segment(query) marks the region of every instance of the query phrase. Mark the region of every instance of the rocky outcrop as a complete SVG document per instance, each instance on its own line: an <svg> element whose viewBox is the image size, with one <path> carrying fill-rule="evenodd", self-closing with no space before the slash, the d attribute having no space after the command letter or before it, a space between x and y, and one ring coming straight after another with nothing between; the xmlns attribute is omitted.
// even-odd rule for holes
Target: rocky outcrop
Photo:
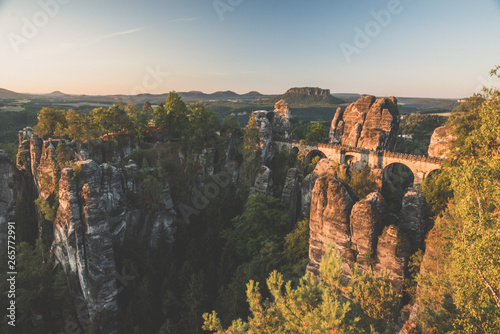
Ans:
<svg viewBox="0 0 500 334"><path fill-rule="evenodd" d="M319 269L319 265L327 243L332 242L333 246L338 249L341 255L350 263L354 260L354 256L350 247L351 238L350 219L350 213L355 201L346 187L340 181L327 174L321 177L317 180L312 193L312 197L310 215L310 241L308 270L317 273Z"/></svg>
<svg viewBox="0 0 500 334"><path fill-rule="evenodd" d="M253 112L258 127L259 127L261 151L262 153L262 160L265 165L268 165L274 156L273 146L272 144L274 140L290 140L292 137L292 126L290 122L291 113L285 101L281 100L275 104L275 110L271 111L261 110Z"/></svg>
<svg viewBox="0 0 500 334"><path fill-rule="evenodd" d="M315 185L317 179L321 176L325 174L329 174L336 177L336 173L334 167L334 161L327 159L321 159L316 165L314 170L303 179L300 186L301 188L301 211L304 211L305 208L311 204L311 200L313 189Z"/></svg>
<svg viewBox="0 0 500 334"><path fill-rule="evenodd" d="M356 261L362 269L368 270L371 266L375 258L378 238L385 222L386 222L387 208L385 201L380 193L371 193L365 198L356 203L352 209L350 217L351 238L352 248L355 251Z"/></svg>
<svg viewBox="0 0 500 334"><path fill-rule="evenodd" d="M272 159L274 155L272 144L273 138L273 130L271 121L274 116L274 112L264 110L260 110L253 113L259 130L261 150L261 157L264 164L269 164Z"/></svg>
<svg viewBox="0 0 500 334"><path fill-rule="evenodd" d="M292 168L288 170L285 182L282 193L281 200L285 206L288 210L289 216L289 229L297 222L299 213L300 205L300 194L299 171L297 168Z"/></svg>
<svg viewBox="0 0 500 334"><path fill-rule="evenodd" d="M410 253L410 243L406 235L398 226L391 225L384 229L384 230L378 241L376 261L374 273L381 273L386 270L389 274L389 278L396 292L401 296L402 296L404 285L405 274Z"/></svg>
<svg viewBox="0 0 500 334"><path fill-rule="evenodd" d="M356 102L348 106L344 112L337 110L334 117L330 131L330 142L332 143L375 150L393 150L395 145L396 140L399 127L399 114L396 97L376 99L374 96L367 95L362 97Z"/></svg>
<svg viewBox="0 0 500 334"><path fill-rule="evenodd" d="M272 122L273 134L274 140L288 140L292 139L292 125L290 121L291 117L291 112L287 104L284 100L280 100L275 104L274 115Z"/></svg>
<svg viewBox="0 0 500 334"><path fill-rule="evenodd" d="M311 180L316 179L312 193L310 213L310 262L308 266L309 271L317 273L324 250L324 245L330 243L339 250L345 261L344 273L349 276L349 269L355 261L362 270L372 270L380 275L386 269L393 285L398 294L402 297L404 280L407 276L407 266L410 255L422 247L423 239L428 228L426 202L423 195L413 191L408 192L404 197L401 211L396 215L389 212L386 201L380 193L375 192L358 201L356 197L348 186L344 185L335 177L343 172L333 168L332 162L327 159L322 159L311 175Z"/></svg>
<svg viewBox="0 0 500 334"><path fill-rule="evenodd" d="M311 96L319 96L326 97L330 96L330 90L328 89L323 89L315 87L316 88L308 87L301 87L299 88L292 88L287 91L286 94L295 94Z"/></svg>
<svg viewBox="0 0 500 334"><path fill-rule="evenodd" d="M273 184L272 173L271 169L265 166L261 166L258 171L256 177L254 184L254 185L251 190L251 193L261 193L265 195L272 195L272 188Z"/></svg>
<svg viewBox="0 0 500 334"><path fill-rule="evenodd" d="M403 197L401 213L400 214L399 227L408 235L410 242L410 248L412 254L423 247L425 236L429 227L429 223L425 197L420 193L414 191L410 191Z"/></svg>
<svg viewBox="0 0 500 334"><path fill-rule="evenodd" d="M6 249L8 223L13 214L15 202L15 195L13 181L14 183L14 165L13 163L5 152L0 150L0 245L1 249Z"/></svg>
<svg viewBox="0 0 500 334"><path fill-rule="evenodd" d="M428 155L432 157L446 158L450 151L452 142L456 140L457 136L453 135L451 126L446 126L439 127L434 130L428 150Z"/></svg>
<svg viewBox="0 0 500 334"><path fill-rule="evenodd" d="M341 141L344 130L344 123L342 119L344 111L341 107L337 108L337 109L331 124L329 135L330 141L330 143L340 143Z"/></svg>
<svg viewBox="0 0 500 334"><path fill-rule="evenodd" d="M118 308L117 303L118 290L123 283L117 281L115 258L115 249L123 244L124 238L133 238L141 240L150 240L152 246L161 227L167 229L169 237L173 235L172 225L176 217L168 183L161 183L160 191L155 196L157 200L157 206L152 212L143 198L143 182L137 165L131 160L121 168L108 163L99 163L92 159L74 160L90 155L94 148L100 146L97 152L98 159L105 158L110 153L108 144L69 142L61 140L41 140L34 134L27 140L26 129L20 133L20 144L17 164L20 175L25 175L32 187L26 186L29 197L38 196L49 202L59 201L53 207L58 208L50 232L53 236L52 250L57 260L69 275L75 275L78 279L78 286L72 288L77 298L83 300L84 306L79 305L78 320L84 329L90 325L98 327L101 333L116 333ZM207 151L200 155L199 160L203 163L203 173L211 174L210 164L214 155ZM74 159L70 161L71 169L61 165L61 151L58 147L64 148L67 156ZM121 161L126 153L132 150L122 143L114 160ZM45 233L39 228L40 234Z"/></svg>

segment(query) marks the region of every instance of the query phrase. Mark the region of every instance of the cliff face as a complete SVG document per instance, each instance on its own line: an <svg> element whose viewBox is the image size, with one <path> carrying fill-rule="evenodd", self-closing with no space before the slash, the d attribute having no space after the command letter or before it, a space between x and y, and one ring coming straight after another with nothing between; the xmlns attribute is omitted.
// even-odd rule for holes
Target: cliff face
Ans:
<svg viewBox="0 0 500 334"><path fill-rule="evenodd" d="M273 145L272 147L273 140L290 140L292 137L292 126L290 120L291 116L291 112L284 100L280 100L275 105L274 111L261 110L253 112L256 122L260 132L260 138L262 154L262 162L267 166L274 156Z"/></svg>
<svg viewBox="0 0 500 334"><path fill-rule="evenodd" d="M293 88L289 89L286 93L291 94L297 94L311 96L321 96L326 97L330 96L330 90L328 89L315 88L307 87L303 87L299 88Z"/></svg>
<svg viewBox="0 0 500 334"><path fill-rule="evenodd" d="M423 246L423 239L428 228L428 223L425 208L425 198L421 194L410 192L404 197L402 211L395 215L388 212L387 205L382 195L376 192L370 194L365 198L358 201L349 188L336 179L336 175L326 168L321 169L325 172L316 181L312 194L310 216L310 262L308 266L308 271L317 272L324 252L324 247L329 241L343 256L347 266L343 270L347 275L350 267L356 261L361 269L367 270L371 269L376 273L387 270L394 287L399 294L403 295L403 284L406 277L408 259L412 253ZM327 160L323 158L322 165L327 166Z"/></svg>
<svg viewBox="0 0 500 334"><path fill-rule="evenodd" d="M281 199L285 206L288 210L289 214L289 228L291 229L298 219L301 205L300 200L300 193L299 170L296 168L292 168L288 170L285 182L282 193Z"/></svg>
<svg viewBox="0 0 500 334"><path fill-rule="evenodd" d="M72 167L59 169L56 152L58 146L64 144L69 156L87 158L95 149L99 160L107 152L104 145L98 149L90 144L52 140L41 141L37 136L32 134L30 140L26 139L28 133L25 129L21 136L18 164L18 169L25 172L31 178L39 197L51 203L55 201L57 209L53 223L53 239L52 250L57 260L67 272L76 275L79 285L75 290L81 292L85 305L83 312L77 313L80 324L96 323L102 333L117 333L117 295L120 282L116 279L115 249L123 244L125 237L154 241L158 231L162 226L172 233L172 224L176 217L168 183L161 184L161 192L155 195L159 200L159 208L152 212L144 205L143 192L143 182L137 165L132 160L120 168L107 163L98 164L95 160L89 159L72 161ZM120 161L126 153L133 149L123 146L113 160Z"/></svg>
<svg viewBox="0 0 500 334"><path fill-rule="evenodd" d="M349 193L345 186L331 175L325 174L316 181L312 194L310 217L310 246L309 251L310 261L308 265L308 270L317 273L324 253L325 246L329 241L333 241L333 246L338 249L348 262L355 260L350 247L351 236L350 219L350 213L355 201Z"/></svg>
<svg viewBox="0 0 500 334"><path fill-rule="evenodd" d="M376 150L393 150L396 142L397 134L399 127L399 112L397 106L397 101L395 97L377 99L373 96L363 96L357 102L350 104L343 112L339 107L332 121L330 132L330 142L332 143Z"/></svg>
<svg viewBox="0 0 500 334"><path fill-rule="evenodd" d="M428 150L428 155L432 157L446 158L450 150L452 142L458 138L452 134L452 128L448 126L443 126L435 129L431 138L431 141Z"/></svg>

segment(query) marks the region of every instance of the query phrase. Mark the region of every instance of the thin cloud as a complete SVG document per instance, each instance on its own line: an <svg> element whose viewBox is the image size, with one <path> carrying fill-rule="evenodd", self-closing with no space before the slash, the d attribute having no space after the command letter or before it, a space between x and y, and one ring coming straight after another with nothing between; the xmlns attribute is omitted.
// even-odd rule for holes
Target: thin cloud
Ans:
<svg viewBox="0 0 500 334"><path fill-rule="evenodd" d="M190 18L180 18L169 21L173 23L180 22L189 22L194 21L199 19L199 17L194 17Z"/></svg>
<svg viewBox="0 0 500 334"><path fill-rule="evenodd" d="M144 27L139 27L141 28L136 28L122 31L105 35L99 37L94 39L87 43L87 45L95 44L105 40L119 36L131 34L138 32L143 31L147 28Z"/></svg>
<svg viewBox="0 0 500 334"><path fill-rule="evenodd" d="M61 43L49 46L51 47L38 50L29 54L25 54L24 59L36 59L41 57L52 56L58 55L64 53L73 49L90 46L115 37L120 36L127 35L135 33L142 31L146 29L146 27L140 27L138 28L130 29L100 36L87 41L84 41L80 43Z"/></svg>

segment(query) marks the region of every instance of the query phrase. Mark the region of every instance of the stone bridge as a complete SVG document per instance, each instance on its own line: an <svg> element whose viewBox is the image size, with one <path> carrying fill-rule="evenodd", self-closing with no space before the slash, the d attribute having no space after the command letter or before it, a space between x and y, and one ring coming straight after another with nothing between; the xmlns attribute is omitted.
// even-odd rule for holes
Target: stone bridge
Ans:
<svg viewBox="0 0 500 334"><path fill-rule="evenodd" d="M329 159L339 163L343 163L351 165L356 169L360 169L365 165L373 169L377 168L383 170L390 165L397 163L407 166L413 173L415 185L419 184L433 171L441 168L443 160L438 158L397 153L389 151L379 151L333 144L291 141L289 142L281 141L276 141L274 145L277 145L279 150L289 150L296 149L303 152L308 152L304 162L309 163L315 155L322 155Z"/></svg>

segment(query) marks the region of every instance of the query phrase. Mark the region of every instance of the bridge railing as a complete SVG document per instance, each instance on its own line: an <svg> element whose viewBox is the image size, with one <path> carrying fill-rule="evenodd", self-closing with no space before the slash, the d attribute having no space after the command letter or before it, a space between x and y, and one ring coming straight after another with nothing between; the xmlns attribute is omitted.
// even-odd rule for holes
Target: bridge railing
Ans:
<svg viewBox="0 0 500 334"><path fill-rule="evenodd" d="M354 147L344 145L328 143L308 142L304 141L290 140L285 141L281 139L279 142L291 143L293 147L294 146L298 146L303 145L319 149L323 148L328 149L343 150L349 152L364 153L368 154L373 153L389 158L393 158L405 160L409 161L429 163L442 165L445 160L437 157L431 157L423 155L416 155L394 152L386 150L376 150L364 148Z"/></svg>

